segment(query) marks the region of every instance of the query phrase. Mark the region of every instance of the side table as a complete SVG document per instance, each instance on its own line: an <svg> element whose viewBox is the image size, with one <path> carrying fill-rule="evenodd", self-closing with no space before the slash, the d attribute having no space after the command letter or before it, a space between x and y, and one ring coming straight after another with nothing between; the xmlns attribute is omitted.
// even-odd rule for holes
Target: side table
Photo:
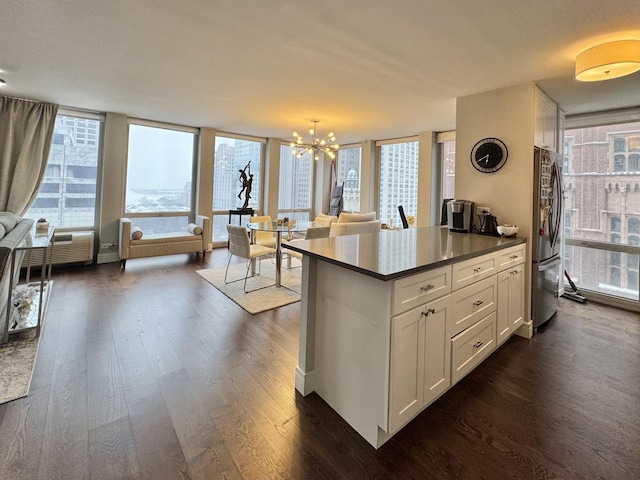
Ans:
<svg viewBox="0 0 640 480"><path fill-rule="evenodd" d="M8 297L6 325L3 334L2 343L6 343L10 334L34 328L36 329L36 335L40 334L41 325L44 320L53 282L50 279L53 254L55 227L49 226L47 231L38 231L34 226L21 245L15 248L11 256L10 283ZM24 251L27 258L27 267L25 283L17 285L15 288L11 288L14 283L14 274L16 267L16 255L17 251ZM42 249L42 262L39 281L31 282L31 251ZM25 299L29 298L30 306L28 312L21 314L13 304L12 297L16 291L25 291ZM52 246L48 253L48 245Z"/></svg>
<svg viewBox="0 0 640 480"><path fill-rule="evenodd" d="M228 223L229 224L231 224L232 216L232 215L240 217L238 219L238 225L242 225L242 216L246 216L245 215L249 217L253 216L254 212L255 212L253 208L247 208L245 209L235 209L229 210ZM229 246L229 240L227 243L227 249Z"/></svg>

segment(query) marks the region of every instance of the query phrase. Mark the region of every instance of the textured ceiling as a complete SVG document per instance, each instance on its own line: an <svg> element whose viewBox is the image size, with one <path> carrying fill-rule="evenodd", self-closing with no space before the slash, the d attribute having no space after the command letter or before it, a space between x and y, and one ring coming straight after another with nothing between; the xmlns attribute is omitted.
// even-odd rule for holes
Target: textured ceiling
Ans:
<svg viewBox="0 0 640 480"><path fill-rule="evenodd" d="M570 114L640 105L640 74L596 84L580 83L573 79L574 58L579 51L606 40L640 37L640 11L635 0L540 0L533 2L458 0L322 0L222 0L111 0L107 2L22 0L2 2L0 21L0 77L8 82L0 94L54 102L63 106L122 113L134 117L266 137L291 138L291 130L303 130L313 118L321 121L319 131L334 130L340 143L413 135L426 130L454 130L456 97L528 82L536 82Z"/></svg>

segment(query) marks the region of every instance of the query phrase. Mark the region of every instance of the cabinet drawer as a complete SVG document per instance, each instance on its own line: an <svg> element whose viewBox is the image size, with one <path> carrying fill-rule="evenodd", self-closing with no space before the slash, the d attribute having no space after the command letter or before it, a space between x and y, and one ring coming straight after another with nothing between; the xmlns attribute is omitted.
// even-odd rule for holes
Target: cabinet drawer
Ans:
<svg viewBox="0 0 640 480"><path fill-rule="evenodd" d="M462 332L451 340L452 344L452 349L451 351L452 359L451 363L452 367L452 385L461 379L474 368L495 349L496 312L493 312L488 316Z"/></svg>
<svg viewBox="0 0 640 480"><path fill-rule="evenodd" d="M491 277L452 293L452 314L450 317L450 336L452 337L475 323L485 317L490 313L496 310L497 294L497 278L495 275Z"/></svg>
<svg viewBox="0 0 640 480"><path fill-rule="evenodd" d="M452 290L456 290L488 277L497 273L497 260L495 254L488 254L457 263L453 265L452 278Z"/></svg>
<svg viewBox="0 0 640 480"><path fill-rule="evenodd" d="M451 289L451 265L443 267L396 280L394 286L394 301L393 314L396 315L403 312L450 293Z"/></svg>
<svg viewBox="0 0 640 480"><path fill-rule="evenodd" d="M525 262L526 252L526 244L521 244L516 246L504 249L497 252L497 263L499 271L503 271L516 265L521 264Z"/></svg>

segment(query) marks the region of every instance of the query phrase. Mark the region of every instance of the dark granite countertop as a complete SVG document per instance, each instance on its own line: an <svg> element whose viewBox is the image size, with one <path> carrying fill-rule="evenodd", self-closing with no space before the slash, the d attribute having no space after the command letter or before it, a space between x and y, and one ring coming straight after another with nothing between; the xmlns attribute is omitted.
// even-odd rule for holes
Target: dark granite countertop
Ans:
<svg viewBox="0 0 640 480"><path fill-rule="evenodd" d="M298 241L288 244L286 248L383 280L390 280L439 267L489 253L526 242L526 238L514 237L508 238L453 232L449 232L447 228L439 227L422 227L399 230L381 231L377 233L341 236L321 239Z"/></svg>

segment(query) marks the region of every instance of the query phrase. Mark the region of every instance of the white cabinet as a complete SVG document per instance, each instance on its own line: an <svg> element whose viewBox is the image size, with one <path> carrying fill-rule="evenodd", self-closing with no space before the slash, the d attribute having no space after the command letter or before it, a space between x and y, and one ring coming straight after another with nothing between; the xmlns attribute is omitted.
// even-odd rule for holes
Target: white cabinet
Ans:
<svg viewBox="0 0 640 480"><path fill-rule="evenodd" d="M502 271L506 269L519 264L524 263L526 254L525 244L521 244L514 247L504 249L497 252L497 265L498 271Z"/></svg>
<svg viewBox="0 0 640 480"><path fill-rule="evenodd" d="M535 91L534 108L534 144L539 147L557 151L558 112L557 104L548 97L540 90L536 87Z"/></svg>
<svg viewBox="0 0 640 480"><path fill-rule="evenodd" d="M456 291L452 295L452 314L450 324L450 336L453 336L477 322L485 317L490 313L496 310L497 294L496 274L492 276Z"/></svg>
<svg viewBox="0 0 640 480"><path fill-rule="evenodd" d="M557 146L556 152L564 154L564 139L565 123L565 119L566 115L562 110L558 109L558 123Z"/></svg>
<svg viewBox="0 0 640 480"><path fill-rule="evenodd" d="M389 393L389 418L388 433L394 433L434 400L450 386L450 337L448 333L447 325L450 308L450 294L392 318Z"/></svg>
<svg viewBox="0 0 640 480"><path fill-rule="evenodd" d="M497 346L501 345L518 328L524 323L524 262L519 265L503 271L498 274L497 337Z"/></svg>
<svg viewBox="0 0 640 480"><path fill-rule="evenodd" d="M396 314L415 307L422 305L427 302L451 292L451 265L447 266L402 278L395 281L394 288L394 305L393 309Z"/></svg>
<svg viewBox="0 0 640 480"><path fill-rule="evenodd" d="M489 315L451 339L452 347L451 351L452 359L452 385L461 379L474 368L496 348L495 334L496 328L496 315L495 311Z"/></svg>

